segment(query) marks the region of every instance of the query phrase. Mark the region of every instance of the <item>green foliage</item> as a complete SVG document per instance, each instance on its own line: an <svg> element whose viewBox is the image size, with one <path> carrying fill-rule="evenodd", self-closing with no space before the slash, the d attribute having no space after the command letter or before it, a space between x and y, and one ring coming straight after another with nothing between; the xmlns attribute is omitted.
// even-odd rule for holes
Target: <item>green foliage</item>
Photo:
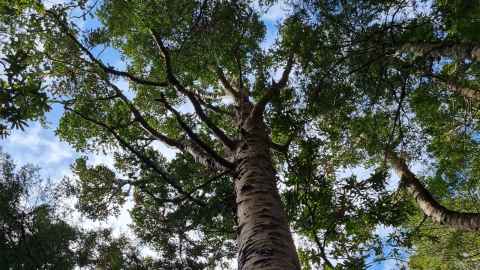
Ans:
<svg viewBox="0 0 480 270"><path fill-rule="evenodd" d="M211 175L193 161L191 157L178 154L167 166L167 170L178 178L182 185L189 189L202 185L203 187L199 194L205 204L203 207L183 199L172 197L173 193L170 188L160 181L156 175L148 170L142 171L137 181L142 186L136 186L134 193L135 206L131 212L134 223L133 227L137 235L148 243L152 243L154 247L163 255L163 259L172 267L190 267L194 269L200 269L209 268L222 263L226 259L231 259L235 254L234 241L234 226L232 189L227 177Z"/></svg>
<svg viewBox="0 0 480 270"><path fill-rule="evenodd" d="M73 166L73 171L78 177L78 182L73 184L73 192L77 194L78 202L77 206L81 212L92 218L105 218L119 213L119 207L124 203L127 192L123 190L123 186L128 183L116 178L114 173L110 169L103 165L99 165L94 167L87 167L85 159L78 159Z"/></svg>
<svg viewBox="0 0 480 270"><path fill-rule="evenodd" d="M438 8L439 12L443 13L443 18L445 25L446 30L449 35L458 38L465 40L474 41L478 42L479 40L478 32L476 30L480 26L480 22L478 18L480 17L480 7L476 3L472 3L461 1L453 1L439 0L434 2Z"/></svg>
<svg viewBox="0 0 480 270"><path fill-rule="evenodd" d="M17 17L25 8L35 1L19 1L21 2L8 4L3 1L0 5L0 31L2 34L2 43L0 46L0 69L2 73L0 80L0 136L5 137L12 128L23 130L27 125L27 121L36 120L42 117L44 113L50 110L47 100L47 95L42 84L42 73L39 67L41 63L39 58L36 55L36 44L34 39L28 35L27 31L35 26L33 21L24 26L25 21ZM25 29L16 29L21 27Z"/></svg>
<svg viewBox="0 0 480 270"><path fill-rule="evenodd" d="M64 221L56 217L52 206L47 202L42 203L41 194L36 194L35 189L40 189L41 181L36 167L27 166L17 169L8 155L1 153L0 160L0 225L2 229L0 233L0 264L7 269L72 269L75 264L75 256L71 246L77 238L77 231ZM35 201L40 202L35 205Z"/></svg>
<svg viewBox="0 0 480 270"><path fill-rule="evenodd" d="M62 269L69 270L81 268L86 269L105 269L118 270L122 269L141 270L159 268L164 262L140 255L140 248L126 236L113 237L110 230L91 231L74 226L61 218L57 213L61 211L61 204L58 192L64 190L53 187L51 183L46 183L39 175L39 169L30 165L17 168L9 156L1 151L0 156L0 227L0 264L2 268L11 269ZM91 172L83 172L83 174L91 175L103 169L97 168ZM85 165L79 160L77 168Z"/></svg>

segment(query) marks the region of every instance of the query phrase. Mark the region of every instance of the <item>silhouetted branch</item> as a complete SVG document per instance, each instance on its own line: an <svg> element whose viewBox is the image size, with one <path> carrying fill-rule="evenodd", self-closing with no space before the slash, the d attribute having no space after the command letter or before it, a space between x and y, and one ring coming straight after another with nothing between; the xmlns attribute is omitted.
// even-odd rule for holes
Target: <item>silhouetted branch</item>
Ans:
<svg viewBox="0 0 480 270"><path fill-rule="evenodd" d="M69 111L77 115L83 119L95 124L96 125L101 127L110 133L120 144L123 147L131 152L145 164L161 176L164 181L171 185L178 192L193 202L202 206L206 205L197 199L192 197L190 193L185 191L178 182L178 181L169 175L153 161L149 158L143 154L125 140L111 127L106 124L85 115L77 111L65 106L65 110Z"/></svg>

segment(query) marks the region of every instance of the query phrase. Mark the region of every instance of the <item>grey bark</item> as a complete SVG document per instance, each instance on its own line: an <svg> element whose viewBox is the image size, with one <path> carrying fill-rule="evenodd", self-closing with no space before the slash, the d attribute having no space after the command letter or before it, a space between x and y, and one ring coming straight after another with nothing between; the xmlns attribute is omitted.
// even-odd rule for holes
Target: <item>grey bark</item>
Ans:
<svg viewBox="0 0 480 270"><path fill-rule="evenodd" d="M255 269L270 270L290 269L295 270L300 269L300 266L293 240L290 232L286 215L283 209L275 179L275 173L272 163L269 140L263 120L259 119L255 121L247 121L242 128L242 139L236 153L237 164L235 185L238 225L238 232L237 241L239 250L238 259L238 270L251 270Z"/></svg>
<svg viewBox="0 0 480 270"><path fill-rule="evenodd" d="M480 58L480 47L478 43L459 42L449 41L443 41L441 42L427 42L407 43L403 45L401 49L404 51L408 51L420 54L425 56L428 55L434 57L438 57L446 56L462 58L469 58L477 62Z"/></svg>
<svg viewBox="0 0 480 270"><path fill-rule="evenodd" d="M398 157L393 152L389 152L388 157L400 178L407 191L414 197L419 207L427 216L431 217L434 222L445 225L455 229L470 231L480 231L480 213L475 213L459 212L448 209L435 200L431 194L414 174L410 171L408 167L402 159Z"/></svg>
<svg viewBox="0 0 480 270"><path fill-rule="evenodd" d="M432 76L432 79L434 82L445 83L449 90L454 92L466 98L471 99L476 101L480 101L480 90L476 90L474 89L462 86L454 82L444 78L441 78L437 76Z"/></svg>

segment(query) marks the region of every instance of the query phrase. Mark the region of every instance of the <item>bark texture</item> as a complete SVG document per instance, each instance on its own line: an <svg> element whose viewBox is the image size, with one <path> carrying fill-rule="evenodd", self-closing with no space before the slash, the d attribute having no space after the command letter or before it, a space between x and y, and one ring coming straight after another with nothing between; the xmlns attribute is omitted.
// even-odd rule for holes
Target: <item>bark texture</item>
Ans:
<svg viewBox="0 0 480 270"><path fill-rule="evenodd" d="M388 155L390 161L400 177L407 190L415 199L420 209L435 222L441 224L457 229L471 231L480 231L480 213L471 213L454 211L448 209L435 200L431 194L418 179L409 169L405 162L394 153L390 152Z"/></svg>
<svg viewBox="0 0 480 270"><path fill-rule="evenodd" d="M433 82L445 83L449 90L454 92L466 98L471 99L476 101L480 101L480 90L473 89L468 87L465 87L447 79L441 79L437 77L432 77Z"/></svg>
<svg viewBox="0 0 480 270"><path fill-rule="evenodd" d="M427 42L407 43L402 46L402 50L417 53L425 56L429 55L430 56L440 58L438 57L446 56L462 58L469 58L477 62L480 58L480 47L478 43L474 42L464 42L446 41L441 42Z"/></svg>
<svg viewBox="0 0 480 270"><path fill-rule="evenodd" d="M235 183L238 225L238 235L237 241L239 250L238 265L238 270L251 270L255 269L270 270L290 269L294 270L301 269L296 251L276 184L275 173L271 159L269 139L263 121L259 119L255 121L248 121L242 128L242 139L236 153L237 166L236 170L237 176Z"/></svg>

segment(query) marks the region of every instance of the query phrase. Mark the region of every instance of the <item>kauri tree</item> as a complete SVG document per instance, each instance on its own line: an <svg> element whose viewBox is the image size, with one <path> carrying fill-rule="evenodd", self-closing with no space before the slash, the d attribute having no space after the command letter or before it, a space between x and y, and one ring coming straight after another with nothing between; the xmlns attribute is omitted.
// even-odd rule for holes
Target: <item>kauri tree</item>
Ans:
<svg viewBox="0 0 480 270"><path fill-rule="evenodd" d="M101 219L116 213L125 200L134 199L132 227L137 236L157 250L165 269L204 269L223 265L236 255L239 269L310 269L314 268L361 269L368 267L369 257L405 259L398 247L416 250L410 262L412 268L428 269L445 267L444 258L425 245L427 240L441 250L450 249L455 266L460 259L477 257L476 248L468 249L452 245L450 240L476 242L480 223L478 212L479 146L478 106L480 98L478 81L480 49L478 33L480 6L474 2L393 0L389 1L284 1L288 8L284 19L278 22L278 35L271 47L263 46L268 28L261 16L275 1L156 0L142 1L78 1L46 7L41 2L6 1L3 24L13 29L21 28L26 34L7 33L11 41L4 46L13 52L19 51L13 40L31 44L26 65L33 79L46 78L49 102L63 105L64 113L57 130L58 136L82 152L108 151L115 156L115 171L103 165L90 166L86 158L79 158L72 167L77 176L69 189L78 199L78 209L90 217ZM379 225L396 227L390 236L391 254L384 254L384 239L375 233ZM400 178L398 191L388 185L391 167ZM362 175L347 174L358 167L369 172ZM424 176L414 173L413 167L424 169ZM438 226L447 233L436 234ZM465 265L476 266L474 258ZM114 57L118 58L115 64L107 63ZM292 231L299 244L295 248ZM174 150L174 157L164 155ZM80 28L82 17L87 22Z"/></svg>

